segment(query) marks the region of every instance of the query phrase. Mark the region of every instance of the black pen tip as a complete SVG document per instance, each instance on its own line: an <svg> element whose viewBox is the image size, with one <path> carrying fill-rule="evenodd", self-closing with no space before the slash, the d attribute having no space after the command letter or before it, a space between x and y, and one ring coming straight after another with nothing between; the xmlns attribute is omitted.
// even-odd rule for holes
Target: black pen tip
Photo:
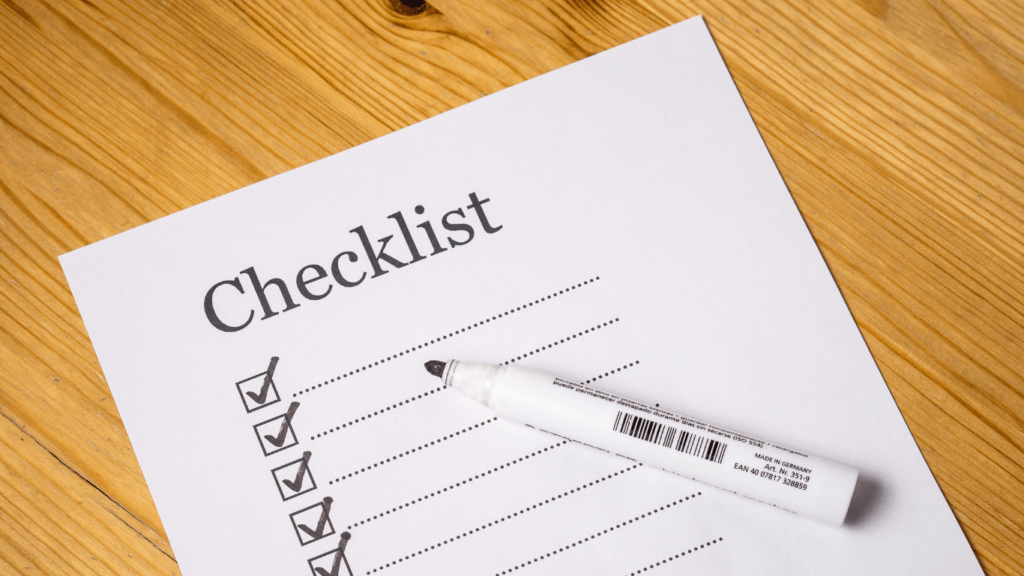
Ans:
<svg viewBox="0 0 1024 576"><path fill-rule="evenodd" d="M444 369L446 365L446 362L434 360L430 360L424 364L427 371L431 374L435 376L440 378L442 376Z"/></svg>

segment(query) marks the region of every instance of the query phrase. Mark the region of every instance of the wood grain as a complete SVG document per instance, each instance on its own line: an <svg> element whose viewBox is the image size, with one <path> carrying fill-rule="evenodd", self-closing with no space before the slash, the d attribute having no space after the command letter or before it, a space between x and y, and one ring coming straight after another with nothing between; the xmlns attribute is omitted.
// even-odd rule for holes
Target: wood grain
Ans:
<svg viewBox="0 0 1024 576"><path fill-rule="evenodd" d="M177 565L60 267L57 255L377 137L689 17L703 13L738 86L940 486L988 574L1024 574L1024 13L1021 2L920 0L780 1L422 0L240 0L194 1L0 0L0 572L31 574L178 574Z"/></svg>

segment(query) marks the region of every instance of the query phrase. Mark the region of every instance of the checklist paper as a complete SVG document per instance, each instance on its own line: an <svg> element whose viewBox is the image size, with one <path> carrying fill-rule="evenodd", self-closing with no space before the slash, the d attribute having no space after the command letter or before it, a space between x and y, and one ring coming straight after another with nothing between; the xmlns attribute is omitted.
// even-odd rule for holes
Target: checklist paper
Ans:
<svg viewBox="0 0 1024 576"><path fill-rule="evenodd" d="M60 258L184 576L236 574L386 575L881 574L981 574L979 565L917 448L701 19L694 18L352 149L67 254ZM424 361L453 358L535 369L855 467L862 473L847 524L836 528L503 419L425 372Z"/></svg>

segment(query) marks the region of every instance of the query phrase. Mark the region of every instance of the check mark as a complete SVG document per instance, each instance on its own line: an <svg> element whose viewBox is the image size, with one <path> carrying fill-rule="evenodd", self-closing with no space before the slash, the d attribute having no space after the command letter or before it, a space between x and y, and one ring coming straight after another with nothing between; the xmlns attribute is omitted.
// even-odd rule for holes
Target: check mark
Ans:
<svg viewBox="0 0 1024 576"><path fill-rule="evenodd" d="M311 529L306 525L300 523L297 527L314 539L318 539L322 537L327 523L331 506L333 499L330 497L325 497L322 506L322 512L315 529Z"/></svg>
<svg viewBox="0 0 1024 576"><path fill-rule="evenodd" d="M296 411L299 406L299 402L292 402L289 407L285 415L277 436L271 435L264 435L265 439L276 447L281 447L284 443L286 439L289 426Z"/></svg>
<svg viewBox="0 0 1024 576"><path fill-rule="evenodd" d="M300 492L306 472L308 468L308 464L311 457L311 452L305 451L298 467L299 468L294 481L286 479L282 480L283 484L294 492Z"/></svg>
<svg viewBox="0 0 1024 576"><path fill-rule="evenodd" d="M266 401L271 382L272 377L279 359L279 358L275 356L271 358L270 363L265 375L262 387L258 394L251 391L246 393L250 398L258 404L262 404Z"/></svg>
<svg viewBox="0 0 1024 576"><path fill-rule="evenodd" d="M317 567L315 570L319 576L338 576L340 571L340 565L343 559L344 561L349 575L352 576L352 572L345 556L345 549L347 545L347 541L352 537L348 532L342 532L339 547L336 552L331 571L329 572L323 568Z"/></svg>

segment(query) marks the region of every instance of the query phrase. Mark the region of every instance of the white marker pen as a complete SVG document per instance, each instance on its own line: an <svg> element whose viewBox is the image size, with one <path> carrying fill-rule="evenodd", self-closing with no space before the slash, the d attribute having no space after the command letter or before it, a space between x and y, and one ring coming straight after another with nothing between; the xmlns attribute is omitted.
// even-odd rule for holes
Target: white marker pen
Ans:
<svg viewBox="0 0 1024 576"><path fill-rule="evenodd" d="M514 421L622 456L772 505L837 526L842 524L846 516L858 475L857 470L648 406L515 365L499 366L454 361L431 361L426 363L427 370L451 386L494 409L497 416Z"/></svg>

